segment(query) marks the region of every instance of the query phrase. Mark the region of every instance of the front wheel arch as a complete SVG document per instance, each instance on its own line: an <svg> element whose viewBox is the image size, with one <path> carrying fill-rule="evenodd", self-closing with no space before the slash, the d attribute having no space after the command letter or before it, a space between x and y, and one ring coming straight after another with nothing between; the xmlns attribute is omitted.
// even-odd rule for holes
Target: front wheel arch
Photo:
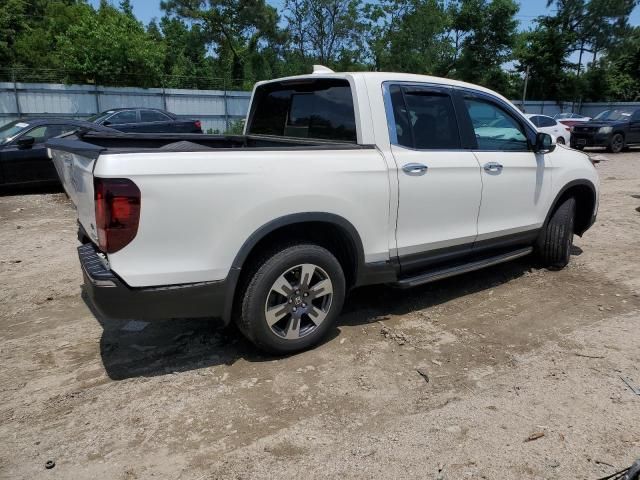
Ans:
<svg viewBox="0 0 640 480"><path fill-rule="evenodd" d="M596 203L596 190L593 183L585 179L570 181L557 194L547 214L542 228L545 229L551 217L556 210L567 197L574 197L576 200L576 207L574 229L574 233L581 237L592 224Z"/></svg>

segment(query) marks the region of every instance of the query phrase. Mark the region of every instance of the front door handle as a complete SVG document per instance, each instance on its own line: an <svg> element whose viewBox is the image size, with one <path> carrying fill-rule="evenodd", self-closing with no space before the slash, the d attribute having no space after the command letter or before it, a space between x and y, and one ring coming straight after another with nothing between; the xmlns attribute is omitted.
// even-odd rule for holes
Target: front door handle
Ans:
<svg viewBox="0 0 640 480"><path fill-rule="evenodd" d="M485 164L483 168L486 172L497 173L497 172L501 172L504 166L496 162L490 162Z"/></svg>
<svg viewBox="0 0 640 480"><path fill-rule="evenodd" d="M408 163L401 168L407 174L413 176L417 176L424 175L427 171L428 167L425 165L417 163Z"/></svg>

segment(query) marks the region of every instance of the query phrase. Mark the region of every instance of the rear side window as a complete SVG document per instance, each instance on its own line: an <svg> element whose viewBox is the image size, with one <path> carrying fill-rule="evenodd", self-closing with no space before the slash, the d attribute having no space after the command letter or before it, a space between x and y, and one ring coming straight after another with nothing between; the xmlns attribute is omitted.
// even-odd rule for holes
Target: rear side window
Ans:
<svg viewBox="0 0 640 480"><path fill-rule="evenodd" d="M152 110L141 110L141 122L159 122L171 120L167 116L162 113L158 111Z"/></svg>
<svg viewBox="0 0 640 480"><path fill-rule="evenodd" d="M556 125L556 121L549 117L543 116L538 116L538 122L536 125L540 127L549 127L554 126Z"/></svg>
<svg viewBox="0 0 640 480"><path fill-rule="evenodd" d="M478 150L495 151L529 151L528 142L522 126L518 121L503 109L491 102L481 100L473 98L466 98L465 103L472 123L476 138Z"/></svg>
<svg viewBox="0 0 640 480"><path fill-rule="evenodd" d="M412 87L391 86L390 92L398 144L406 147L426 150L431 149L457 149L461 148L458 126L452 100L448 94Z"/></svg>
<svg viewBox="0 0 640 480"><path fill-rule="evenodd" d="M252 134L269 135L357 142L357 137L353 98L349 83L345 80L317 80L312 82L267 84L258 88L255 93L248 132Z"/></svg>

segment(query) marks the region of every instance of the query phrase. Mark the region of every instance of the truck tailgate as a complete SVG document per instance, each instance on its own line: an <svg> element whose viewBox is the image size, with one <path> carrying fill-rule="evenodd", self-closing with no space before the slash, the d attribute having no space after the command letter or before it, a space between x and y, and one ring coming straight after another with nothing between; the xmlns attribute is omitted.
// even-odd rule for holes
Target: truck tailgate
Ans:
<svg viewBox="0 0 640 480"><path fill-rule="evenodd" d="M93 170L101 149L97 149L94 145L84 144L91 148L82 148L82 142L75 141L71 146L70 141L63 138L55 138L46 143L61 182L67 194L76 208L79 222L93 241L97 242L94 195Z"/></svg>

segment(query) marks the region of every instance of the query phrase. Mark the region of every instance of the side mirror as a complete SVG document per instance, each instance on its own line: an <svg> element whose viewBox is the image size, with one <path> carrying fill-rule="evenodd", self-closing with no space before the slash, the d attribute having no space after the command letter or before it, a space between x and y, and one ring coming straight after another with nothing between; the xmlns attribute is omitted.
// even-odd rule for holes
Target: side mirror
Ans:
<svg viewBox="0 0 640 480"><path fill-rule="evenodd" d="M28 149L32 148L35 143L35 138L30 136L25 136L17 140L16 146L20 149Z"/></svg>
<svg viewBox="0 0 640 480"><path fill-rule="evenodd" d="M111 125L111 122L107 120L105 120L102 124L103 126L107 126Z"/></svg>
<svg viewBox="0 0 640 480"><path fill-rule="evenodd" d="M534 149L535 153L550 153L554 151L556 147L556 141L551 135L544 133L539 132L536 136L536 143Z"/></svg>

